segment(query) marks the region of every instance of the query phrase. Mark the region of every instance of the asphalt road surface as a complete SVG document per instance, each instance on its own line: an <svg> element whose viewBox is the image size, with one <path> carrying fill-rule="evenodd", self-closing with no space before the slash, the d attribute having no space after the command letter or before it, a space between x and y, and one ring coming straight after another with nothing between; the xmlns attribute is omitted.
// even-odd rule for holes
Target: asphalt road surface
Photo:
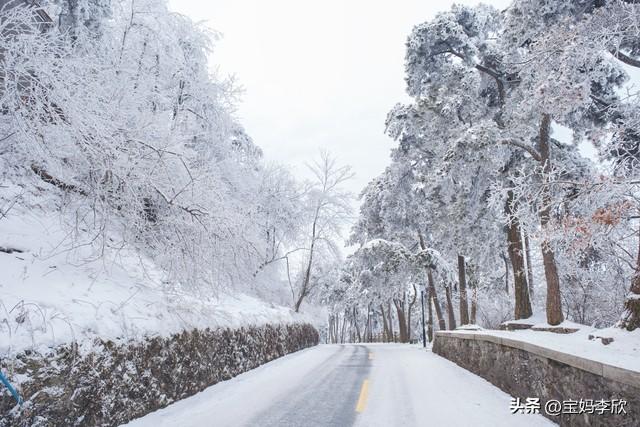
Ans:
<svg viewBox="0 0 640 427"><path fill-rule="evenodd" d="M201 393L134 421L128 425L135 427L161 427L165 426L196 427L248 426L252 427L377 426L457 426L504 427L556 425L539 415L512 415L509 409L511 397L481 378L418 346L385 344L367 345L322 345L286 356L228 381L214 385Z"/></svg>
<svg viewBox="0 0 640 427"><path fill-rule="evenodd" d="M359 346L340 346L334 354L316 367L306 376L306 380L292 391L286 395L274 400L273 404L257 415L247 424L253 427L272 426L292 427L303 426L350 426L355 423L357 412L353 409L357 406L362 385L368 376L371 364L369 360L367 348Z"/></svg>

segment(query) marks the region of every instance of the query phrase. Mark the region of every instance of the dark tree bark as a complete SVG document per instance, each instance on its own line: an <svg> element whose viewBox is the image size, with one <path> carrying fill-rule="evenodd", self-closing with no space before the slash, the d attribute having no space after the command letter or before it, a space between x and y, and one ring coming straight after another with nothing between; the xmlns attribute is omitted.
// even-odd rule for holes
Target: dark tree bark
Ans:
<svg viewBox="0 0 640 427"><path fill-rule="evenodd" d="M460 312L460 324L463 325L469 324L469 319L468 302L467 298L465 266L465 261L464 256L458 255L458 270L459 278L460 300L459 306Z"/></svg>
<svg viewBox="0 0 640 427"><path fill-rule="evenodd" d="M563 322L564 318L562 307L560 287L560 282L554 253L548 241L544 240L542 243L542 251L544 268L547 287L547 295L546 306L547 322L551 325L557 325ZM540 212L540 220L543 231L547 228L551 217L551 197L549 185L549 173L551 172L550 143L551 118L549 114L543 114L540 127L539 142L539 149L541 162L543 166L543 186L542 190L543 206Z"/></svg>
<svg viewBox="0 0 640 427"><path fill-rule="evenodd" d="M66 192L74 192L84 196L89 195L84 190L75 185L66 183L49 174L46 170L35 164L31 164L31 170L37 175L45 182L49 184L53 185L62 190Z"/></svg>
<svg viewBox="0 0 640 427"><path fill-rule="evenodd" d="M407 321L405 299L404 294L402 299L395 299L393 300L397 315L398 321L399 337L399 342L404 343L408 342L408 330Z"/></svg>
<svg viewBox="0 0 640 427"><path fill-rule="evenodd" d="M342 325L340 329L340 343L344 343L344 338L346 327L347 317L345 316L343 316Z"/></svg>
<svg viewBox="0 0 640 427"><path fill-rule="evenodd" d="M331 343L337 343L337 338L336 325L336 316L331 314L330 319L330 334L329 339Z"/></svg>
<svg viewBox="0 0 640 427"><path fill-rule="evenodd" d="M639 235L639 243L637 256L635 273L632 279L629 296L625 299L624 307L625 309L620 324L621 327L629 331L633 331L640 328L640 232Z"/></svg>
<svg viewBox="0 0 640 427"><path fill-rule="evenodd" d="M505 209L507 217L511 219L507 227L508 251L512 266L514 279L514 289L515 299L514 316L516 320L519 319L529 318L532 314L532 310L526 280L525 266L522 248L523 247L521 230L518 219L514 214L515 208L514 203L514 195L512 191L508 191Z"/></svg>
<svg viewBox="0 0 640 427"><path fill-rule="evenodd" d="M363 340L366 342L371 342L371 303L369 303L367 307L367 312L365 324L365 328L363 334Z"/></svg>
<svg viewBox="0 0 640 427"><path fill-rule="evenodd" d="M428 341L432 343L433 337L433 313L432 306L433 296L432 294L429 290L427 294L428 295L427 300L428 313L427 328L427 333Z"/></svg>
<svg viewBox="0 0 640 427"><path fill-rule="evenodd" d="M611 50L610 53L622 62L628 65L633 67L640 68L640 61L630 56L625 54L619 50ZM624 0L625 2L630 3L638 3L638 0Z"/></svg>
<svg viewBox="0 0 640 427"><path fill-rule="evenodd" d="M434 305L438 322L439 330L446 330L446 326L445 321L439 301L437 295L434 281L431 269L428 269L427 273L428 281L428 288L429 298L433 300Z"/></svg>
<svg viewBox="0 0 640 427"><path fill-rule="evenodd" d="M362 338L358 322L358 314L357 309L354 305L353 310L353 320L355 328L356 334L357 342L362 342Z"/></svg>
<svg viewBox="0 0 640 427"><path fill-rule="evenodd" d="M508 263L509 265L509 260L507 256L503 253L501 255L503 259L505 266L505 291L508 296L509 294L509 268Z"/></svg>
<svg viewBox="0 0 640 427"><path fill-rule="evenodd" d="M309 256L302 284L298 298L295 304L295 312L298 313L301 305L304 299L308 294L311 276L311 271L313 262L317 228L318 209L316 209L316 212L312 226L312 238L310 247Z"/></svg>
<svg viewBox="0 0 640 427"><path fill-rule="evenodd" d="M445 330L446 328L444 317L442 311L437 294L437 292L433 278L432 273L433 269L431 265L426 266L427 272L428 286L429 298L433 299L439 326L439 330ZM423 237L421 233L418 234L419 239L419 243L422 250L426 250L426 244Z"/></svg>
<svg viewBox="0 0 640 427"><path fill-rule="evenodd" d="M534 294L533 277L532 267L531 263L530 246L529 238L528 234L525 234L524 244L525 246L526 265L527 269L527 279L529 294L529 299L533 298Z"/></svg>
<svg viewBox="0 0 640 427"><path fill-rule="evenodd" d="M474 279L471 283L472 292L471 299L470 322L472 324L477 324L477 283Z"/></svg>
<svg viewBox="0 0 640 427"><path fill-rule="evenodd" d="M456 329L456 323L454 309L452 301L451 290L450 286L447 284L445 287L446 300L448 320L448 330L452 330Z"/></svg>
<svg viewBox="0 0 640 427"><path fill-rule="evenodd" d="M373 318L373 309L371 306L371 302L368 307L368 342L372 342L373 338L373 324L372 326Z"/></svg>
<svg viewBox="0 0 640 427"><path fill-rule="evenodd" d="M409 343L411 340L411 320L413 308L416 302L417 296L417 289L415 285L416 284L412 285L413 289L413 297L411 301L409 302L407 314L407 339Z"/></svg>
<svg viewBox="0 0 640 427"><path fill-rule="evenodd" d="M369 330L369 313L367 310L367 314L364 320L364 324L362 334L362 341L360 342L368 342Z"/></svg>
<svg viewBox="0 0 640 427"><path fill-rule="evenodd" d="M388 315L390 338L390 342L395 342L395 335L393 325L393 317L391 307L391 303L389 300L388 304L388 308L387 311Z"/></svg>
<svg viewBox="0 0 640 427"><path fill-rule="evenodd" d="M392 341L388 338L390 337L388 321L385 312L384 308L384 304L381 304L380 306L382 318L383 320L383 340L384 342L388 342Z"/></svg>

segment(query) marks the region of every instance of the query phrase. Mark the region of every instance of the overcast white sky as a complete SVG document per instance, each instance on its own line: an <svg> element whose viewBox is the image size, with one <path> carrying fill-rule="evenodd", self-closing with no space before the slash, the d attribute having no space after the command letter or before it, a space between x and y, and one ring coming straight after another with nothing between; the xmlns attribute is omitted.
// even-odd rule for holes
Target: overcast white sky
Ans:
<svg viewBox="0 0 640 427"><path fill-rule="evenodd" d="M264 150L266 159L290 165L303 176L305 164L322 149L327 149L339 158L341 163L351 164L357 175L350 188L356 194L389 163L389 149L395 144L384 133L384 123L387 113L396 103L405 101L404 82L404 44L413 26L432 18L436 12L449 9L455 1L441 0L333 0L315 1L289 0L170 0L171 9L184 14L196 21L206 21L208 26L223 34L212 58L212 64L225 74L234 74L245 91L239 110L240 119L255 142ZM484 1L500 8L506 7L510 0ZM459 4L477 5L478 0L457 0Z"/></svg>

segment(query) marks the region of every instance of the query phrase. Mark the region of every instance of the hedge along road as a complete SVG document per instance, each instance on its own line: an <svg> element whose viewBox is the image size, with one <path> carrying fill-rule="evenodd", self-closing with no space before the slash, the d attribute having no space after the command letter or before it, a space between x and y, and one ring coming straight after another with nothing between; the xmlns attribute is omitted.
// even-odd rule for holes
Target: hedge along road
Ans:
<svg viewBox="0 0 640 427"><path fill-rule="evenodd" d="M181 401L129 423L130 427L271 426L442 426L539 426L556 425L539 415L511 414L509 409L511 397L481 378L436 355L417 346L393 344L379 344L347 345L322 345L295 353L271 362L228 381L217 384L194 396Z"/></svg>

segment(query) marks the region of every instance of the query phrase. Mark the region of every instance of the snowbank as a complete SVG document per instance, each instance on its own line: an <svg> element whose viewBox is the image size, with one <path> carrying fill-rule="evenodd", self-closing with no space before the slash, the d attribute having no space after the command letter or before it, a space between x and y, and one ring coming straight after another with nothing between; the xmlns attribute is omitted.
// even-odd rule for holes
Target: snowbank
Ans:
<svg viewBox="0 0 640 427"><path fill-rule="evenodd" d="M104 256L91 262L96 248L69 248L67 236L57 214L49 215L43 210L14 207L8 216L0 220L0 275L0 355L13 355L25 349L40 351L50 347L75 341L88 347L95 337L107 340L126 340L158 335L165 337L182 330L255 325L309 322L310 318L294 313L291 309L275 305L245 294L219 292L216 296L188 293L175 286L170 286L164 279L164 274L149 260L132 250L104 248Z"/></svg>
<svg viewBox="0 0 640 427"><path fill-rule="evenodd" d="M507 326L520 325L525 326L529 326L533 329L552 329L550 328L569 330L579 330L586 327L584 325L567 320L565 320L561 323L557 325L550 325L547 321L545 312L534 312L533 315L528 318L516 320L510 320L502 323L502 325ZM520 328L512 328L516 330Z"/></svg>
<svg viewBox="0 0 640 427"><path fill-rule="evenodd" d="M542 331L535 331L530 329L513 331L484 330L476 332L472 330L451 331L447 333L478 334L492 336L527 343L557 351L563 353L591 360L616 367L640 372L640 330L630 332L617 328L597 329L570 322L560 325L577 329L575 333L564 334ZM609 337L615 340L606 346L598 339L589 339L590 335L601 337ZM549 326L545 323L535 324L535 327Z"/></svg>

